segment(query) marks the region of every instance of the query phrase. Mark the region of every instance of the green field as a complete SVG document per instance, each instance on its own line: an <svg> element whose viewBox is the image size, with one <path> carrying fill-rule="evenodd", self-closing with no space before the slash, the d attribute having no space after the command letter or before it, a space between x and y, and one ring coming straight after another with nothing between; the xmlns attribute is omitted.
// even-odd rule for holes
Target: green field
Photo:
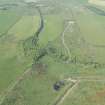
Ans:
<svg viewBox="0 0 105 105"><path fill-rule="evenodd" d="M0 10L0 72L0 105L105 105L105 89L105 46L105 18L104 14L105 10L103 7L92 4L87 1L89 0L61 0L41 1L37 1L37 3L25 3L20 1L16 1L20 4L18 12L17 10L12 11ZM60 87L59 91L54 90L54 84L60 81L64 81L64 85ZM30 14L25 11L31 8ZM0 0L1 4L4 1ZM34 12L35 9L38 13ZM38 7L33 8L38 5Z"/></svg>

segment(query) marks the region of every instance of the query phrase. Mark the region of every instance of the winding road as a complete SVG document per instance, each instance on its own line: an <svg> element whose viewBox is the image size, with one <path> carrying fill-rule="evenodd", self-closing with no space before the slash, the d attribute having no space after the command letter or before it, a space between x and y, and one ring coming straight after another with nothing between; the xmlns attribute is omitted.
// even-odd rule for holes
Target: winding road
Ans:
<svg viewBox="0 0 105 105"><path fill-rule="evenodd" d="M73 86L69 88L61 99L58 104L55 105L61 105L67 97L69 95L70 95L71 92L75 90L74 89L78 86L79 82L77 81L76 81Z"/></svg>

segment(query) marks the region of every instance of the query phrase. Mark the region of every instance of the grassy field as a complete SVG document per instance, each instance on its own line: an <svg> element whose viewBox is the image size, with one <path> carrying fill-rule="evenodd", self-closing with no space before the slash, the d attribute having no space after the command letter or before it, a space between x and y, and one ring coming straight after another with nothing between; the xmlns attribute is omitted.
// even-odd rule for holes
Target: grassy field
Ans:
<svg viewBox="0 0 105 105"><path fill-rule="evenodd" d="M105 30L104 31L105 25L105 15L100 15L100 11L96 12L89 8L91 5L93 9L93 5L88 3L88 0L66 0L64 1L58 0L60 3L58 8L62 8L62 10L59 9L54 14L54 10L51 14L49 10L53 9L49 3L48 13L44 12L44 6L42 11L44 22L44 27L40 34L39 34L37 46L43 53L43 48L45 52L45 55L41 55L39 61L35 62L36 64L29 59L25 56L23 51L22 44L23 40L27 39L34 35L37 30L40 26L40 19L38 15L34 16L18 16L14 13L0 13L1 17L0 18L0 22L3 24L0 24L0 34L6 35L0 39L0 94L4 93L8 86L13 83L28 69L30 69L30 72L22 78L22 79L7 95L3 101L1 105L53 105L57 98L62 96L67 88L68 84L67 84L58 91L56 91L52 88L55 82L66 79L71 78L75 79L76 81L80 81L76 89L72 90L64 100L62 105L105 105L105 100L104 102L105 94L105 83L104 79L105 73ZM99 7L95 6L95 11L97 9ZM69 58L69 53L71 54L71 58ZM58 3L55 0L54 3ZM33 68L31 65L33 62ZM36 55L38 53L33 53ZM13 17L13 19L10 18Z"/></svg>

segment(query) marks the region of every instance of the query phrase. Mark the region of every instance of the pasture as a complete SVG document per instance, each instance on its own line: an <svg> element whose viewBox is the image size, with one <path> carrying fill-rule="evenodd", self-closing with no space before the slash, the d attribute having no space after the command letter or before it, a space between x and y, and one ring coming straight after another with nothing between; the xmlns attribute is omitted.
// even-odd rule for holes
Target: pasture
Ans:
<svg viewBox="0 0 105 105"><path fill-rule="evenodd" d="M64 0L66 1L60 0L52 0L54 1L38 2L41 5L46 5L39 8L39 14L31 15L27 14L18 15L12 11L6 12L0 11L0 35L3 35L0 38L0 99L0 105L60 105L105 105L104 97L105 98L105 46L105 24L104 7L101 11L101 7L93 4L90 4L88 0ZM58 82L63 80L64 84L59 91L54 90L54 84ZM26 44L29 56L24 54L23 44L24 40ZM40 29L42 24L42 30Z"/></svg>

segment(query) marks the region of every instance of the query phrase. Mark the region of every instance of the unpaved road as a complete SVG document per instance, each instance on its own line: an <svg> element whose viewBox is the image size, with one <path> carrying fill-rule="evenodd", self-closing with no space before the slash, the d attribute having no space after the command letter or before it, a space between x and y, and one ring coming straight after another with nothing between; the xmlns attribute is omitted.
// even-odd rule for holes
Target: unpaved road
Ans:
<svg viewBox="0 0 105 105"><path fill-rule="evenodd" d="M105 82L105 77L101 76L77 76L79 77L75 77L73 78L81 81L86 81L86 82L90 81L90 82L94 81L99 82L97 81L101 82Z"/></svg>
<svg viewBox="0 0 105 105"><path fill-rule="evenodd" d="M55 105L61 105L70 93L72 93L77 86L78 86L79 82L79 81L73 79L73 80L70 78L64 79L68 82L71 82L67 87L64 93L56 99L56 101L52 104ZM72 84L71 85L71 83L72 83Z"/></svg>
<svg viewBox="0 0 105 105"><path fill-rule="evenodd" d="M74 89L78 86L79 82L78 81L69 89L68 90L65 94L61 99L58 104L55 105L61 105L67 97L73 90L74 92Z"/></svg>
<svg viewBox="0 0 105 105"><path fill-rule="evenodd" d="M70 29L71 25L71 23L69 21L68 24L65 28L62 34L62 42L64 46L64 47L66 50L68 54L69 58L69 61L71 57L71 53L70 50L67 45L65 41L65 35L67 34L65 34L68 29Z"/></svg>

